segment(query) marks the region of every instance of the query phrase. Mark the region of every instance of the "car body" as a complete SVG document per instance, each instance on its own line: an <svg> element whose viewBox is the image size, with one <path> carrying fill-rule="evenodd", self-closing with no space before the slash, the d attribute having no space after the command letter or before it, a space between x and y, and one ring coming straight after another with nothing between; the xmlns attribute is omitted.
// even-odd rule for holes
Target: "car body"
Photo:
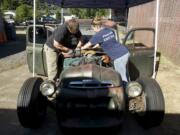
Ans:
<svg viewBox="0 0 180 135"><path fill-rule="evenodd" d="M76 51L74 57L70 58L60 59L59 64L59 78L55 85L48 81L44 81L43 79L38 77L30 78L24 82L18 97L18 106L17 104L18 117L21 125L27 128L36 128L40 126L45 117L47 104L49 104L56 112L60 127L73 128L88 128L111 127L121 125L123 122L124 114L128 111L134 115L142 126L150 127L159 125L162 121L164 116L164 99L160 88L157 82L153 79L151 77L153 73L153 65L154 47L147 46L137 41L133 40L136 31L147 31L152 33L152 38L154 38L154 28L137 28L131 30L126 36L124 42L131 54L129 61L128 68L131 81L128 84L126 88L122 87L122 82L121 77L114 69L113 62L105 63L101 60L102 55L106 55L100 50L92 50L96 53L87 55L89 50L87 50L86 54L80 51ZM46 40L52 33L54 29L54 27L37 25L36 28L36 33L35 64L35 73L43 76L47 76L47 71L46 58L43 47ZM33 26L29 26L27 29L27 45L26 49L27 53L27 61L29 69L32 73L33 69L33 37L32 39ZM90 29L90 27L83 25L82 31L83 37L87 42L94 33ZM120 41L117 30L113 29L116 36L116 39ZM30 109L30 112L26 111Z"/></svg>

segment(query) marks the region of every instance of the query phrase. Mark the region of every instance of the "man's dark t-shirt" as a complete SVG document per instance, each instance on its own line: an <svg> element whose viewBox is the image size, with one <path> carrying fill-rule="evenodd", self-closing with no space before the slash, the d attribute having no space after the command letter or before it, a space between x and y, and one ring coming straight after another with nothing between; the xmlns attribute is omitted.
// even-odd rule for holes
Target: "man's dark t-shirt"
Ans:
<svg viewBox="0 0 180 135"><path fill-rule="evenodd" d="M82 35L80 31L79 31L75 34L70 33L70 32L67 27L66 24L64 24L60 26L56 29L54 31L51 36L47 39L46 44L51 48L56 50L56 51L58 50L54 47L53 43L54 41L55 40L60 43L64 46L69 48L71 49L75 49Z"/></svg>
<svg viewBox="0 0 180 135"><path fill-rule="evenodd" d="M102 30L97 33L91 38L89 42L94 45L99 44L107 55L110 56L111 59L114 60L124 55L129 52L127 48L126 47L122 45L116 40L115 35L113 30L109 28L103 28Z"/></svg>

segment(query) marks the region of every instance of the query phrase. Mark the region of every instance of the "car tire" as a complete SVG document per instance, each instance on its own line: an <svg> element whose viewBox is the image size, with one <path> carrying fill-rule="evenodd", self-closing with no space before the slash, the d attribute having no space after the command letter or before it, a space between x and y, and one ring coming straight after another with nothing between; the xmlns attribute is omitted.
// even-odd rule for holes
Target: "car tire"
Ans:
<svg viewBox="0 0 180 135"><path fill-rule="evenodd" d="M25 81L19 93L17 103L17 113L19 121L23 127L28 128L36 128L40 127L42 123L45 118L46 114L47 102L47 98L42 95L40 91L40 86L43 81L41 78L33 77L35 78L30 78Z"/></svg>
<svg viewBox="0 0 180 135"><path fill-rule="evenodd" d="M165 111L165 104L164 99L161 88L160 87L156 81L156 80L149 78L140 78L136 80L142 85L144 92L146 96L145 95L146 108L146 112L140 115L141 114L136 113L136 115L135 115L138 122L141 126L145 128L149 128L160 125L162 122L164 117Z"/></svg>

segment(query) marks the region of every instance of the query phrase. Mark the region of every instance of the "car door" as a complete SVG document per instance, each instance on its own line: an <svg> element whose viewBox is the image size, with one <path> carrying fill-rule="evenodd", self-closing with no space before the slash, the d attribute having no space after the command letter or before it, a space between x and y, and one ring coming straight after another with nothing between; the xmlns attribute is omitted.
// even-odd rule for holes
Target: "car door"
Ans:
<svg viewBox="0 0 180 135"><path fill-rule="evenodd" d="M154 28L137 28L129 31L126 36L123 43L129 49L130 53L130 58L128 66L130 78L131 80L135 80L139 77L151 77L153 74L154 53L154 40L155 32Z"/></svg>
<svg viewBox="0 0 180 135"><path fill-rule="evenodd" d="M47 37L51 35L53 30L55 30L52 27L40 25L36 25L36 32L35 51L35 73L39 75L47 76L47 71L46 60L44 50L44 45L47 39ZM26 45L27 59L28 67L30 72L33 72L33 26L28 26L27 30L26 39Z"/></svg>

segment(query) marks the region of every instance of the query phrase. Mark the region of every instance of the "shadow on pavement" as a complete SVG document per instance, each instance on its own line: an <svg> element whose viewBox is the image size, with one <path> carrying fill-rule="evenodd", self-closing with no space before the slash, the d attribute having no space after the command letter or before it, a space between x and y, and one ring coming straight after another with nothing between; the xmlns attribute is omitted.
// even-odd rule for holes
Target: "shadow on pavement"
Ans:
<svg viewBox="0 0 180 135"><path fill-rule="evenodd" d="M166 114L164 121L161 126L153 128L146 130L140 127L137 123L132 116L126 116L125 120L122 126L117 128L104 129L96 130L98 129L91 130L85 129L87 130L79 130L77 135L81 135L81 133L84 135L100 135L98 134L107 135L179 135L180 133L179 124L180 126L180 114ZM57 122L56 117L56 113L50 109L48 111L48 115L44 123L41 128L34 130L30 129L26 129L21 126L18 120L16 110L14 109L0 109L0 134L3 135L12 135L10 134L17 135L63 135L63 134L59 128ZM72 130L71 134L67 134L70 135L75 134L77 133Z"/></svg>
<svg viewBox="0 0 180 135"><path fill-rule="evenodd" d="M0 44L0 59L14 54L24 51L26 47L26 43L25 34L17 34L17 38L16 41L9 41L6 43Z"/></svg>

